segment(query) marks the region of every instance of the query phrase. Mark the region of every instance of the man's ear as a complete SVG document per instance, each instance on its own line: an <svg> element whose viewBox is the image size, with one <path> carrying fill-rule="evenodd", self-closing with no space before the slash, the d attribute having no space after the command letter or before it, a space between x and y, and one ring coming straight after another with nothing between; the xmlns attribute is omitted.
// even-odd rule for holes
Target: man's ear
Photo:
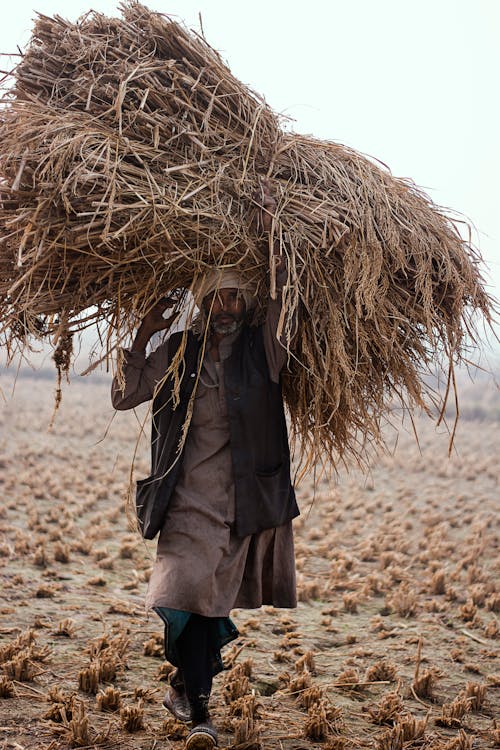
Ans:
<svg viewBox="0 0 500 750"><path fill-rule="evenodd" d="M212 305L213 295L214 297L214 292L207 294L203 299L201 305L202 303L202 309L208 314Z"/></svg>

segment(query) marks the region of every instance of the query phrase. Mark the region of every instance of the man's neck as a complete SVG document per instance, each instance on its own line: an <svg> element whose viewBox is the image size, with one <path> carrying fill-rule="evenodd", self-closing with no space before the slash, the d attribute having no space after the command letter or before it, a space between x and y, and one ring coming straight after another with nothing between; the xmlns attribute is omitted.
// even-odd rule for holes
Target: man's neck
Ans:
<svg viewBox="0 0 500 750"><path fill-rule="evenodd" d="M214 331L212 331L210 335L210 343L212 348L216 347L218 350L220 342L227 336L231 334L228 334L218 333Z"/></svg>
<svg viewBox="0 0 500 750"><path fill-rule="evenodd" d="M219 349L221 342L229 338L233 338L238 335L242 331L242 326L235 331L230 333L217 333L216 331L212 330L209 337L209 349L212 357L216 362L220 361L220 349Z"/></svg>

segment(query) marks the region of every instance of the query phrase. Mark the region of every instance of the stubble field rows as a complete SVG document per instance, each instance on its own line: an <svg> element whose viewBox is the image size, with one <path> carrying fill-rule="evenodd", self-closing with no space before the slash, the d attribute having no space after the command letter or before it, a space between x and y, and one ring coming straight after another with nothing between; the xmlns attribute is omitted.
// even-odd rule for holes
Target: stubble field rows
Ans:
<svg viewBox="0 0 500 750"><path fill-rule="evenodd" d="M241 638L225 650L226 670L217 678L212 703L215 722L221 731L221 748L295 750L321 747L338 750L345 748L463 750L500 746L498 645L499 641L499 418L487 421L462 419L451 458L447 456L448 436L429 422L417 418L420 448L409 426L401 429L394 453L373 459L369 474L340 470L336 480L303 481L298 491L302 514L295 524L299 603L297 610L234 611ZM155 614L145 615L143 601L154 555L154 543L143 543L128 520L124 501L139 423L147 412L114 414L109 404L109 383L75 381L67 389L52 431L48 432L54 394L48 382L21 377L11 398L11 375L1 377L5 402L0 411L0 484L3 500L0 509L0 748L62 750L71 746L145 749L181 748L185 727L171 719L161 707L169 667L163 663L161 625ZM136 476L149 474L147 428L136 459Z"/></svg>

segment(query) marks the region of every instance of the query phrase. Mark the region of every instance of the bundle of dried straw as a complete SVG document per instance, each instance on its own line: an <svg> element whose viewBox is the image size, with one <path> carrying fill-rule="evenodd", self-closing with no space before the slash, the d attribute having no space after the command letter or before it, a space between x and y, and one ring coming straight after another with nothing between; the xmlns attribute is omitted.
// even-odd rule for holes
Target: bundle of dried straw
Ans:
<svg viewBox="0 0 500 750"><path fill-rule="evenodd" d="M29 47L13 72L14 84L4 92L0 128L0 330L11 354L33 337L53 336L60 341L59 364L69 363L68 335L97 323L103 351L109 355L129 335L135 323L168 290L187 290L208 267L232 264L256 283L262 310L272 283L267 249L252 220L255 190L262 175L270 178L277 203L272 230L287 257L289 278L283 295L286 309L299 312L300 330L294 341L288 340L291 358L284 386L293 432L312 461L348 451L362 457L368 441L379 439L381 420L395 399L410 407L426 405L433 396L422 375L443 354L451 364L461 359L466 341L476 343L475 313L480 312L490 321L492 302L485 292L479 269L480 255L459 236L455 223L411 182L394 178L386 169L343 145L288 133L266 102L234 78L217 53L198 35L137 3L123 4L121 20L91 13L75 23L39 16Z"/></svg>

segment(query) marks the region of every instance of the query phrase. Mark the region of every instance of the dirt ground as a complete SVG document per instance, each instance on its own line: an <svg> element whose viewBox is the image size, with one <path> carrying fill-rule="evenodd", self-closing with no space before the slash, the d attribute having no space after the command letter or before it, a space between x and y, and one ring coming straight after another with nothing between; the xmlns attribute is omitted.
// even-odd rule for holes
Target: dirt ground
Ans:
<svg viewBox="0 0 500 750"><path fill-rule="evenodd" d="M461 420L452 457L448 458L448 437L444 429L418 418L419 449L410 428L401 429L394 453L373 459L369 474L341 470L336 480L305 481L297 491L303 515L295 523L299 602L297 610L234 611L241 637L224 651L228 669L217 677L211 705L222 748L293 750L321 747L338 750L345 748L462 750L500 746L499 587L499 416L492 421ZM41 750L99 746L135 750L181 748L185 728L171 719L161 706L168 667L163 666L161 628L156 615L145 616L143 601L155 547L144 543L128 524L124 501L141 412L114 414L109 403L109 383L72 378L51 433L47 431L53 404L53 383L28 377L19 378L13 399L9 372L0 379L5 401L0 407L0 576L0 748ZM138 446L136 477L149 474L147 439ZM388 430L389 443L395 444L396 432Z"/></svg>

